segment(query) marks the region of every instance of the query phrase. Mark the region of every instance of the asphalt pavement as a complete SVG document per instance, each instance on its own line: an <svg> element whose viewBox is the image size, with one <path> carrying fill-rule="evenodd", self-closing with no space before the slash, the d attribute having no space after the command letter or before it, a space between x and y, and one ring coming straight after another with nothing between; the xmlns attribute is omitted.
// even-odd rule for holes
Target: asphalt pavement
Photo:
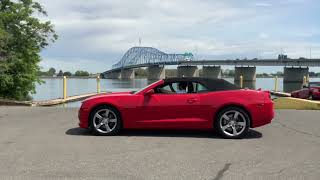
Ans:
<svg viewBox="0 0 320 180"><path fill-rule="evenodd" d="M246 138L239 140L220 139L215 133L198 131L123 131L120 136L104 137L92 136L88 131L77 127L77 109L71 108L0 107L0 179L102 179L119 180L125 179L134 180L151 180L155 179L174 180L185 179L196 180L243 179L247 180L270 179L305 179L316 180L320 178L320 111L310 111L282 110L276 111L276 116L271 124L260 128L253 129Z"/></svg>

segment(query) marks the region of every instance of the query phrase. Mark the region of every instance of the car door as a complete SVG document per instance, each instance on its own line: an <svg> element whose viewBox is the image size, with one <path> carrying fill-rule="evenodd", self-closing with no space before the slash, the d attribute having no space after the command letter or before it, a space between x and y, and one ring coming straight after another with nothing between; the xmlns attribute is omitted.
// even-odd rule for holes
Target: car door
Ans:
<svg viewBox="0 0 320 180"><path fill-rule="evenodd" d="M178 84L180 82L175 82L170 84L172 85L167 84L162 87L162 92L156 91L156 93L149 96L144 96L144 101L142 107L143 111L143 118L136 122L138 126L146 128L187 128L185 129L194 128L198 128L202 126L201 122L204 121L198 117L200 117L199 111L200 109L200 104L199 95L196 93L176 93Z"/></svg>

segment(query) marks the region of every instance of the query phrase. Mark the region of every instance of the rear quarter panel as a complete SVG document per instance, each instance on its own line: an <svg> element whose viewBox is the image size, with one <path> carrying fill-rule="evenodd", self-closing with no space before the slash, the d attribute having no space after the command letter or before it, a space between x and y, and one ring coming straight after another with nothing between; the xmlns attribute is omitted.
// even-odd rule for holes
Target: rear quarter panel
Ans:
<svg viewBox="0 0 320 180"><path fill-rule="evenodd" d="M261 91L246 90L242 89L243 90L236 90L224 91L212 92L200 94L200 99L203 111L207 112L205 116L211 120L212 125L219 111L228 106L237 106L241 107L246 110L249 114L252 122L251 127L256 127L260 125L258 124L263 124L265 120L263 116L265 112L261 105L264 104L265 96L266 96L265 92Z"/></svg>

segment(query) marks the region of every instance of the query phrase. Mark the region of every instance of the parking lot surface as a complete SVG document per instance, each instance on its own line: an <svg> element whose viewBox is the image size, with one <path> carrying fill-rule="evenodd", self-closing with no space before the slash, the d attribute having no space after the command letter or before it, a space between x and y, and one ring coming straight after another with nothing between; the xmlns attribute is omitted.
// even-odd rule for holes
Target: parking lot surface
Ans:
<svg viewBox="0 0 320 180"><path fill-rule="evenodd" d="M320 179L320 111L306 111L286 110L276 111L276 117L270 125L252 130L245 139L237 140L221 139L213 132L189 131L123 131L119 136L105 137L92 136L88 131L77 127L77 108L45 108L23 107L0 107L0 179L111 179L150 180L157 179L174 180L185 179L196 180L243 179L247 180L268 179Z"/></svg>

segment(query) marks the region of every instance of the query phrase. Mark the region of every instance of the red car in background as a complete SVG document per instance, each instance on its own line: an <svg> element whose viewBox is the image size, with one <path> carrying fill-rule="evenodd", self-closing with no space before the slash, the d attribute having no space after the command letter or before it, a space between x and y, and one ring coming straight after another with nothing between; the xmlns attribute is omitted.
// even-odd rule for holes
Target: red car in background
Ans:
<svg viewBox="0 0 320 180"><path fill-rule="evenodd" d="M291 93L291 97L299 98L304 99L308 99L310 98L314 100L320 100L320 82L309 82L308 86L304 86L301 90L294 91Z"/></svg>
<svg viewBox="0 0 320 180"><path fill-rule="evenodd" d="M78 114L81 128L87 128L97 135L115 135L122 129L214 129L222 136L226 138L241 138L247 133L249 128L255 128L270 123L274 116L273 104L268 91L241 89L230 83L221 79L197 78L168 78L156 82L136 92L111 93L92 97L83 101Z"/></svg>

